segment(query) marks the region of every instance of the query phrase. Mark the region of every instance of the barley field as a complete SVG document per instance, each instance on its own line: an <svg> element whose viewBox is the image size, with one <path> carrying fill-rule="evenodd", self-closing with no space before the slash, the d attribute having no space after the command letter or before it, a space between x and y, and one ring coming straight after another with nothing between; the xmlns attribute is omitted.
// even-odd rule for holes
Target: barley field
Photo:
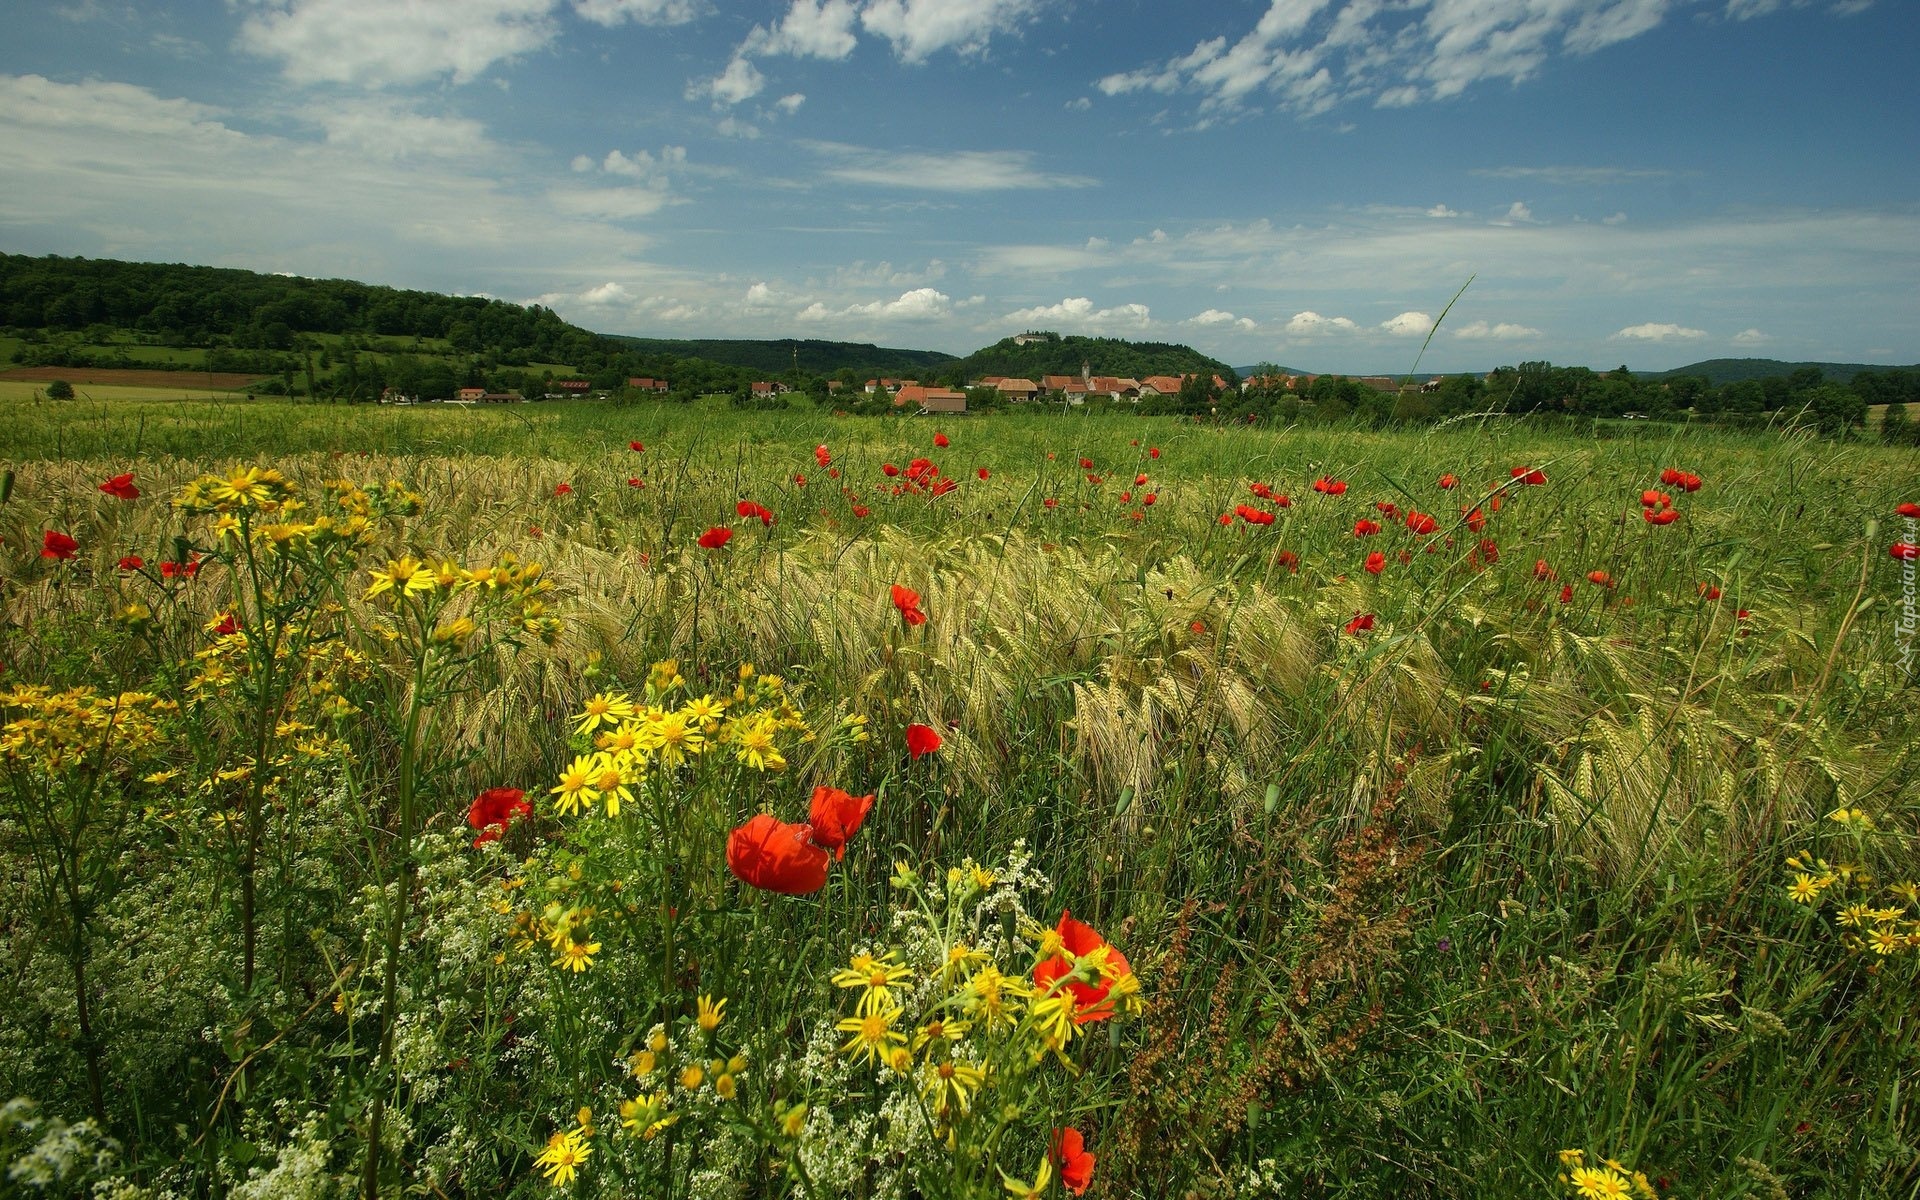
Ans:
<svg viewBox="0 0 1920 1200"><path fill-rule="evenodd" d="M1 396L0 626L0 1158L10 1194L83 1196L1130 1197L1887 1197L1920 1195L1920 862L1913 612L1920 474L1910 453L1788 430L1751 436L1646 424L1602 438L1507 420L1412 432L1208 426L1094 413L874 420L652 404L373 409L191 400L39 403Z"/></svg>

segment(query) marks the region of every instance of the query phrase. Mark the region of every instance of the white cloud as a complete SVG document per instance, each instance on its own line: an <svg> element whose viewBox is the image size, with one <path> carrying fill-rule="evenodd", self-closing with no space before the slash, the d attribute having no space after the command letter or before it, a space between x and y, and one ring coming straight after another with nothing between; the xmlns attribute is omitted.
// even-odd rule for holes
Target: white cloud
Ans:
<svg viewBox="0 0 1920 1200"><path fill-rule="evenodd" d="M693 81L688 86L685 93L687 99L711 98L716 106L736 105L756 96L765 89L766 79L752 62L744 57L735 56L720 74L710 79Z"/></svg>
<svg viewBox="0 0 1920 1200"><path fill-rule="evenodd" d="M1626 213L1622 211L1613 214L1602 219L1602 224L1610 227L1624 224L1628 219Z"/></svg>
<svg viewBox="0 0 1920 1200"><path fill-rule="evenodd" d="M1623 328L1611 336L1618 340L1635 340L1661 342L1680 340L1697 340L1708 336L1705 331L1686 327L1671 323L1644 323Z"/></svg>
<svg viewBox="0 0 1920 1200"><path fill-rule="evenodd" d="M1417 311L1406 311L1382 323L1380 328L1390 335L1404 337L1423 337L1433 329L1433 320L1429 313Z"/></svg>
<svg viewBox="0 0 1920 1200"><path fill-rule="evenodd" d="M764 281L757 281L748 288L744 298L745 303L750 307L768 307L778 302L779 297L772 287Z"/></svg>
<svg viewBox="0 0 1920 1200"><path fill-rule="evenodd" d="M303 115L324 129L327 143L378 158L397 161L422 158L475 159L491 152L483 124L472 119L413 113L393 104L348 101L327 105L308 106Z"/></svg>
<svg viewBox="0 0 1920 1200"><path fill-rule="evenodd" d="M598 166L605 173L638 180L662 180L670 170L685 166L687 159L686 147L669 145L663 148L658 159L647 150L640 150L629 156L617 149L610 151ZM574 170L582 170L579 164L586 156L579 156L574 161ZM588 158L586 170L592 170L592 162Z"/></svg>
<svg viewBox="0 0 1920 1200"><path fill-rule="evenodd" d="M1298 338L1311 338L1326 335L1356 333L1360 327L1347 317L1326 317L1314 311L1308 310L1296 313L1286 324L1283 332Z"/></svg>
<svg viewBox="0 0 1920 1200"><path fill-rule="evenodd" d="M1427 216L1438 219L1446 219L1457 218L1464 215L1442 203L1425 210Z"/></svg>
<svg viewBox="0 0 1920 1200"><path fill-rule="evenodd" d="M773 27L754 26L738 53L757 55L781 55L837 61L846 59L858 44L853 28L858 16L857 6L850 0L793 0L786 14Z"/></svg>
<svg viewBox="0 0 1920 1200"><path fill-rule="evenodd" d="M717 132L722 136L747 140L758 139L761 135L760 129L749 122L743 121L731 114L720 120L715 127Z"/></svg>
<svg viewBox="0 0 1920 1200"><path fill-rule="evenodd" d="M1097 333L1115 329L1143 330L1151 325L1150 311L1147 305L1135 302L1098 310L1088 297L1066 298L1055 304L1017 310L1002 317L1002 324L1043 325L1064 329Z"/></svg>
<svg viewBox="0 0 1920 1200"><path fill-rule="evenodd" d="M993 36L1014 32L1038 7L1038 0L867 0L861 14L861 25L869 32L889 40L899 58L908 63L920 62L937 51L952 49L963 54L983 53Z"/></svg>
<svg viewBox="0 0 1920 1200"><path fill-rule="evenodd" d="M862 318L886 320L931 320L946 317L951 313L952 303L950 296L931 287L920 287L906 292L894 299L853 305L837 311L830 310L824 303L816 301L796 315L798 319L810 322Z"/></svg>
<svg viewBox="0 0 1920 1200"><path fill-rule="evenodd" d="M1091 187L1098 182L1088 177L1055 173L1038 165L1032 151L959 151L937 154L893 152L830 142L805 142L809 148L835 161L824 173L838 181L907 189L958 192Z"/></svg>
<svg viewBox="0 0 1920 1200"><path fill-rule="evenodd" d="M1731 340L1734 344L1742 346L1758 346L1765 345L1773 341L1772 337L1756 328L1748 328L1734 335Z"/></svg>
<svg viewBox="0 0 1920 1200"><path fill-rule="evenodd" d="M1532 211L1528 205L1521 201L1514 201L1503 217L1495 219L1492 223L1498 225L1510 225L1531 223L1534 219Z"/></svg>
<svg viewBox="0 0 1920 1200"><path fill-rule="evenodd" d="M411 0L400 5L387 0L251 0L237 40L241 49L261 57L279 60L286 79L297 84L340 83L372 87L419 83L449 77L456 83L472 81L496 63L543 48L557 32L551 16L554 0Z"/></svg>
<svg viewBox="0 0 1920 1200"><path fill-rule="evenodd" d="M623 303L632 300L632 293L624 286L617 282L611 281L589 289L579 295L580 302L593 305L601 305Z"/></svg>
<svg viewBox="0 0 1920 1200"><path fill-rule="evenodd" d="M1347 101L1371 99L1377 107L1393 108L1458 96L1476 84L1491 81L1522 82L1540 73L1556 55L1586 55L1637 37L1659 26L1681 0L1271 0L1253 28L1237 38L1211 36L1181 56L1102 77L1097 85L1104 94L1195 92L1203 109L1245 106L1269 97L1282 107L1308 116ZM1777 0L1730 0L1737 7L1771 6Z"/></svg>
<svg viewBox="0 0 1920 1200"><path fill-rule="evenodd" d="M1514 323L1489 324L1486 320L1478 320L1451 330L1454 337L1465 340L1482 340L1511 341L1542 337L1542 331L1528 326Z"/></svg>
<svg viewBox="0 0 1920 1200"><path fill-rule="evenodd" d="M775 103L775 107L785 113L790 114L796 112L807 101L804 93L793 93L780 97Z"/></svg>
<svg viewBox="0 0 1920 1200"><path fill-rule="evenodd" d="M1069 111L1082 112L1089 111L1092 107L1092 102L1089 97L1081 96L1065 103L1064 108Z"/></svg>
<svg viewBox="0 0 1920 1200"><path fill-rule="evenodd" d="M1210 308L1182 322L1182 324L1203 327L1213 327L1226 326L1245 331L1251 331L1257 329L1257 323L1250 318L1236 316L1231 312Z"/></svg>
<svg viewBox="0 0 1920 1200"><path fill-rule="evenodd" d="M674 25L691 21L701 14L702 5L691 0L572 0L572 8L582 18L607 27L616 26L626 21L647 25Z"/></svg>

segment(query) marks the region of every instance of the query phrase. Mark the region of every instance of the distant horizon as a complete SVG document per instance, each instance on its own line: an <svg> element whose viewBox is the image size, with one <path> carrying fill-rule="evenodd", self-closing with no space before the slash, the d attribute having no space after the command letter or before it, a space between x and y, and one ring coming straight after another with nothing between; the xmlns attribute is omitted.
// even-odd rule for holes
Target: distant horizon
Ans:
<svg viewBox="0 0 1920 1200"><path fill-rule="evenodd" d="M1310 362L1332 374L1409 363L1462 283L1474 281L1436 332L1420 369L1455 374L1485 362L1547 360L1654 372L1718 356L1900 365L1920 324L1920 159L1904 153L1920 103L1920 6L1888 0L1606 0L1544 8L1519 0L1249 0L1180 9L1130 0L384 0L262 0L136 5L124 0L27 0L0 55L0 244L25 253L204 263L537 303L597 332L657 338L820 338L964 353L1027 327L1187 344L1224 362Z"/></svg>

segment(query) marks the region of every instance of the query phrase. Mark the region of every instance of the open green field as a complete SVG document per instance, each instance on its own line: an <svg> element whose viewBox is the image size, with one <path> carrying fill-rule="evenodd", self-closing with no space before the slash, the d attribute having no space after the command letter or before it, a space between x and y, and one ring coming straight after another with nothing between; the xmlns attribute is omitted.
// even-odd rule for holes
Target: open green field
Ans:
<svg viewBox="0 0 1920 1200"><path fill-rule="evenodd" d="M1635 422L1586 439L1513 421L1415 432L1230 428L1082 413L873 420L643 404L380 408L237 401L30 404L0 395L0 464L14 473L1 513L0 1078L23 1101L0 1114L0 1159L70 1162L48 1194L505 1196L1100 1197L1910 1197L1920 1193L1920 837L1911 544L1920 482L1911 453L1796 434L1743 436Z"/></svg>

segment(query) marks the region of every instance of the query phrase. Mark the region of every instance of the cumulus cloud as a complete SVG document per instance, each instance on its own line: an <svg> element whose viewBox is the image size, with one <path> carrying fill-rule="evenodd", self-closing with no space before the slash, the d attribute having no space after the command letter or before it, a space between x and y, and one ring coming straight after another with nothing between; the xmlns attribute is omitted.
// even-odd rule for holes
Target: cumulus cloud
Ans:
<svg viewBox="0 0 1920 1200"><path fill-rule="evenodd" d="M1417 311L1406 311L1382 323L1379 328L1391 335L1405 337L1425 336L1433 327L1432 317L1428 313Z"/></svg>
<svg viewBox="0 0 1920 1200"><path fill-rule="evenodd" d="M1425 211L1427 216L1438 219L1447 219L1461 217L1461 213L1450 208L1446 204L1442 203L1433 206Z"/></svg>
<svg viewBox="0 0 1920 1200"><path fill-rule="evenodd" d="M1077 188L1094 186L1098 181L1088 177L1050 171L1039 165L1036 155L1028 151L958 151L936 154L896 152L829 142L808 142L807 147L831 161L825 173L834 180L887 187L948 192L979 192L1000 190Z"/></svg>
<svg viewBox="0 0 1920 1200"><path fill-rule="evenodd" d="M1521 340L1543 336L1541 330L1520 324L1502 322L1493 325L1484 320L1478 320L1451 330L1454 337L1465 340L1493 340L1500 341Z"/></svg>
<svg viewBox="0 0 1920 1200"><path fill-rule="evenodd" d="M685 95L688 100L710 98L716 106L737 105L760 94L766 86L765 78L752 62L741 56L735 56L722 72L712 78L694 81L688 85Z"/></svg>
<svg viewBox="0 0 1920 1200"><path fill-rule="evenodd" d="M788 11L771 26L754 26L738 52L743 55L780 55L836 61L847 59L857 45L857 36L852 32L860 11L852 0L792 0Z"/></svg>
<svg viewBox="0 0 1920 1200"><path fill-rule="evenodd" d="M901 61L916 63L939 51L951 49L963 54L983 53L994 36L1014 32L1039 6L1038 0L867 0L861 14L861 25L869 32L888 40Z"/></svg>
<svg viewBox="0 0 1920 1200"><path fill-rule="evenodd" d="M582 18L606 27L613 27L627 21L647 25L675 25L691 21L701 14L702 5L691 0L572 0L572 8Z"/></svg>
<svg viewBox="0 0 1920 1200"><path fill-rule="evenodd" d="M579 298L581 302L594 305L604 305L628 302L633 298L631 292L619 282L610 281L580 293Z"/></svg>
<svg viewBox="0 0 1920 1200"><path fill-rule="evenodd" d="M1308 338L1333 334L1344 334L1358 332L1359 326L1347 317L1327 317L1310 310L1297 312L1285 325L1284 331L1291 336Z"/></svg>
<svg viewBox="0 0 1920 1200"><path fill-rule="evenodd" d="M951 297L931 287L920 287L906 292L894 299L853 305L837 310L830 309L822 302L814 302L796 314L797 319L810 322L843 319L865 318L887 320L931 320L948 316L952 308Z"/></svg>
<svg viewBox="0 0 1920 1200"><path fill-rule="evenodd" d="M404 5L382 0L254 0L236 38L241 50L280 62L286 79L298 84L335 83L374 87L418 83L449 77L456 83L470 82L496 63L544 47L555 34L554 0L412 0Z"/></svg>
<svg viewBox="0 0 1920 1200"><path fill-rule="evenodd" d="M1670 323L1645 323L1624 328L1612 335L1612 339L1660 342L1701 339L1708 336L1705 331Z"/></svg>
<svg viewBox="0 0 1920 1200"><path fill-rule="evenodd" d="M1044 325L1096 332L1114 328L1145 329L1151 324L1150 310L1147 305L1135 302L1098 310L1088 297L1065 298L1055 304L1016 310L1001 319L1006 324Z"/></svg>
<svg viewBox="0 0 1920 1200"><path fill-rule="evenodd" d="M1525 224L1533 222L1533 214L1531 208L1522 201L1514 201L1503 216L1489 223L1497 225L1506 225Z"/></svg>
<svg viewBox="0 0 1920 1200"><path fill-rule="evenodd" d="M1238 317L1230 312L1210 308L1182 322L1182 324L1203 327L1231 327L1246 331L1251 331L1257 328L1257 323L1250 318Z"/></svg>
<svg viewBox="0 0 1920 1200"><path fill-rule="evenodd" d="M774 107L785 113L791 114L797 111L807 101L804 93L793 93L781 97L776 101Z"/></svg>
<svg viewBox="0 0 1920 1200"><path fill-rule="evenodd" d="M1769 335L1756 328L1748 328L1734 335L1731 340L1734 344L1742 346L1761 346L1772 342L1773 338Z"/></svg>

